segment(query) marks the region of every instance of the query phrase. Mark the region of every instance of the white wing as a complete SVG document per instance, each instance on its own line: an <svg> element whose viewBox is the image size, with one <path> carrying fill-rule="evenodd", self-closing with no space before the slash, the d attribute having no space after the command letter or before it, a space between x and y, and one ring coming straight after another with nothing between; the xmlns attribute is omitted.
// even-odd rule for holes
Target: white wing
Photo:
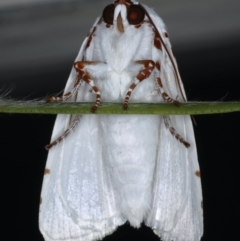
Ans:
<svg viewBox="0 0 240 241"><path fill-rule="evenodd" d="M151 211L147 217L146 224L154 229L157 234L165 241L187 241L199 241L203 233L203 222L202 197L201 184L199 176L200 175L196 147L191 118L190 116L170 116L172 125L182 137L190 143L190 147L186 148L170 134L169 130L167 130L163 122L161 123L158 156L153 188L153 201ZM180 83L178 84L174 73L174 69L166 50L161 63L162 79L163 85L167 93L173 98L177 98L181 102L185 101L186 97L180 77L179 78ZM165 30L162 20L158 17L154 11L144 6L150 15L162 38L172 58L174 58L172 54L171 47L168 37L164 36ZM177 67L175 60L173 59L176 67Z"/></svg>
<svg viewBox="0 0 240 241"><path fill-rule="evenodd" d="M50 170L45 174L42 192L42 203L40 207L40 228L46 241L59 240L73 241L92 240L101 238L114 231L116 227L122 224L126 221L121 216L117 207L119 206L116 201L109 177L108 169L103 166L103 162L101 156L101 134L98 130L98 122L97 117L91 115L91 117L85 115L81 120L81 122L71 135L71 138L67 138L57 145L52 148L49 152L46 168ZM55 124L59 125L59 117ZM68 117L64 118L68 123Z"/></svg>
<svg viewBox="0 0 240 241"><path fill-rule="evenodd" d="M109 171L103 166L101 141L102 136L98 129L99 122L97 116L91 115L82 116L80 122L74 131L66 138L58 144L49 150L41 196L42 202L40 207L39 220L40 229L46 241L87 241L100 239L114 231L118 226L127 221L121 216L118 203L113 190L109 176ZM68 128L71 121L76 116L66 115L58 115L55 124L51 140L54 141L58 137ZM64 93L72 89L76 79L76 71L72 69ZM75 61L82 60L88 38L86 38ZM85 92L84 87L80 92Z"/></svg>
<svg viewBox="0 0 240 241"><path fill-rule="evenodd" d="M194 137L191 120L189 116L179 116L177 117L171 116L171 119L174 126L179 132L191 145L189 148L185 148L181 143L175 140L173 136L169 135L169 131L165 128L164 123L161 123L160 132L160 137L158 153L157 165L155 170L155 174L153 190L153 201L151 211L147 217L146 224L154 229L157 234L165 241L187 241L185 240L198 241L201 239L203 231L203 214L201 206L202 198L200 178L197 176L199 169L197 159L196 147Z"/></svg>

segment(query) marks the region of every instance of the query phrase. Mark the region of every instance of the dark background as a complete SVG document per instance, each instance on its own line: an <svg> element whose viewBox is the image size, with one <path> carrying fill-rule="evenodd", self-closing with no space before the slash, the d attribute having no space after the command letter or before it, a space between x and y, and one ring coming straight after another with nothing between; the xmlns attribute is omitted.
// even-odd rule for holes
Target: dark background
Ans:
<svg viewBox="0 0 240 241"><path fill-rule="evenodd" d="M67 4L60 0L57 4L37 4L0 8L0 87L2 96L18 100L41 99L50 94L56 94L63 90L72 65L82 41L94 21L108 1L91 1L71 1ZM238 1L226 1L220 0L209 3L205 1L182 1L182 5L175 1L148 1L148 5L153 6L167 24L188 98L192 101L240 101L239 61L240 55L240 17L236 13L239 6ZM44 241L38 229L38 208L44 167L48 152L44 148L45 144L49 143L54 122L56 116L44 115L32 115L0 114L1 136L2 190L2 198L4 202L2 209L4 224L2 234L9 240L30 241ZM239 230L240 226L240 200L239 196L240 176L240 113L194 116L198 125L194 127L202 176L204 207L204 221L205 231L202 240L207 241L223 240L234 241L240 240ZM139 230L133 229L127 224L118 229L114 234L103 240L159 240L150 229L144 227Z"/></svg>

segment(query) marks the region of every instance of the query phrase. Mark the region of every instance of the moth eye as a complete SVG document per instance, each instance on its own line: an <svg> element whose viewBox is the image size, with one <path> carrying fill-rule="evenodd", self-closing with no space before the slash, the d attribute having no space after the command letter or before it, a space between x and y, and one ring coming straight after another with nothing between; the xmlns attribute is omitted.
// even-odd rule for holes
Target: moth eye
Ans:
<svg viewBox="0 0 240 241"><path fill-rule="evenodd" d="M114 4L109 4L111 5L106 6L103 11L103 19L105 23L113 25L111 24L113 24L114 12L115 7Z"/></svg>
<svg viewBox="0 0 240 241"><path fill-rule="evenodd" d="M141 24L139 23L143 22L145 16L145 12L143 8L139 5L133 5L129 7L128 12L128 16L127 16L129 24L134 25Z"/></svg>

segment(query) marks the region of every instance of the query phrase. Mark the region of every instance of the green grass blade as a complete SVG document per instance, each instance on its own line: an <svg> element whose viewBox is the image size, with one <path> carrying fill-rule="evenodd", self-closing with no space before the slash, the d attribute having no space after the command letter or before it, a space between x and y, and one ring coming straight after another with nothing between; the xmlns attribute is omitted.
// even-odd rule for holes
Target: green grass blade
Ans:
<svg viewBox="0 0 240 241"><path fill-rule="evenodd" d="M149 114L160 115L193 115L214 114L221 113L240 112L240 102L191 102L183 103L178 107L172 104L164 103L129 103L129 110L122 110L122 103L107 103L105 102L100 105L96 113L97 114L144 114L151 115ZM33 114L91 114L91 108L94 103L67 102L51 103L47 103L43 101L6 101L0 100L0 113L10 113Z"/></svg>

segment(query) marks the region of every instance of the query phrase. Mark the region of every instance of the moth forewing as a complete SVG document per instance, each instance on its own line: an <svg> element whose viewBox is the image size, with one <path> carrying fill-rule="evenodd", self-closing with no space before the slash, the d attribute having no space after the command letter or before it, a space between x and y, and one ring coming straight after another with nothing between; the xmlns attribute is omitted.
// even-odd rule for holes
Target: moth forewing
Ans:
<svg viewBox="0 0 240 241"><path fill-rule="evenodd" d="M40 229L46 241L89 241L103 238L127 221L134 227L140 228L142 221L154 230L156 234L164 240L183 241L199 241L203 232L201 203L202 199L199 169L194 135L190 116L92 115L80 116L58 115L54 128L47 161L41 196L42 200L39 217ZM101 15L96 21L82 45L66 85L63 97L52 97L51 101L90 101L94 103L92 111L96 111L101 101L122 102L125 109L133 102L170 102L176 105L186 100L185 94L176 63L172 53L170 41L163 22L159 16L150 8L130 0L118 0L106 7Z"/></svg>

